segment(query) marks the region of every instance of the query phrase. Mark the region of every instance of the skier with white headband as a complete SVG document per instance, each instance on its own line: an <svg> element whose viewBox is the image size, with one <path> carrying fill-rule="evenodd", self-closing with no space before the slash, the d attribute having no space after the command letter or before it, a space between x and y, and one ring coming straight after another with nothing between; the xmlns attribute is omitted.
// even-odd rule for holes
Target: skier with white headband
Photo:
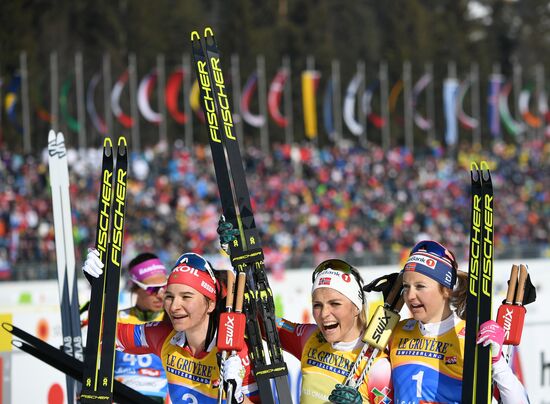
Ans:
<svg viewBox="0 0 550 404"><path fill-rule="evenodd" d="M361 339L367 324L366 299L363 289L363 281L358 271L346 262L338 259L332 259L323 262L314 270L312 278L312 312L316 324L297 324L284 319L278 319L277 327L283 349L301 361L302 381L300 399L301 404L315 404L331 402L338 404L349 403L353 404L382 402L383 397L392 398L391 369L387 356L384 352L379 353L358 389L343 384L364 344ZM218 229L222 249L227 252L229 243L238 235L238 230L232 228L232 224L221 219ZM362 361L354 376L358 377L364 368L366 361Z"/></svg>

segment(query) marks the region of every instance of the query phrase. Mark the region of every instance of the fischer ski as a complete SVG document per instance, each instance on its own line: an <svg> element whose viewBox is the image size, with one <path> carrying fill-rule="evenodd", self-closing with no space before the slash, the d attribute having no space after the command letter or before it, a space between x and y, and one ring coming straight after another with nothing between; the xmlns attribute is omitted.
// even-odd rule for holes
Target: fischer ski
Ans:
<svg viewBox="0 0 550 404"><path fill-rule="evenodd" d="M99 197L97 230L96 237L96 248L100 254L100 258L104 265L104 273L98 278L89 278L91 285L91 295L89 309L89 318L87 340L84 365L81 403L111 403L113 392L114 356L116 337L119 287L121 267L123 232L126 199L128 154L126 139L120 136L117 147L116 165L113 172L114 158L114 149L110 138L104 138L102 171Z"/></svg>
<svg viewBox="0 0 550 404"><path fill-rule="evenodd" d="M11 324L4 322L1 326L20 340L13 339L12 345L31 355L64 373L68 376L75 380L82 380L82 373L83 363L59 350L38 338ZM117 403L122 404L154 404L156 402L150 398L115 380L114 385L114 398Z"/></svg>
<svg viewBox="0 0 550 404"><path fill-rule="evenodd" d="M69 177L66 150L63 133L50 130L48 136L49 170L53 212L58 280L63 341L63 352L83 362L83 353L78 296L74 245L71 210L69 191ZM74 403L79 392L80 384L68 377L66 383L68 404Z"/></svg>
<svg viewBox="0 0 550 404"><path fill-rule="evenodd" d="M493 257L494 253L493 242L494 227L493 220L493 190L491 176L487 163L482 161L479 167L475 162L471 162L471 187L472 193L470 242L469 253L469 284L466 305L466 322L464 364L462 388L462 402L476 404L490 403L492 399L492 367L490 346L481 346L476 344L476 338L480 325L491 319L492 299Z"/></svg>
<svg viewBox="0 0 550 404"><path fill-rule="evenodd" d="M223 214L228 222L239 230L240 238L236 239L230 247L230 255L232 264L238 274L242 272L246 273L246 288L244 296L244 310L246 314L246 330L250 349L249 354L258 386L261 402L266 404L275 402L275 393L271 388L272 378L276 388L276 395L281 403L292 403L288 379L288 370L283 358L281 345L276 327L275 310L272 293L265 270L264 257L258 230L255 223L238 142L235 135L227 90L225 86L217 44L211 28L204 28L204 48L198 31L191 32L191 42L195 68L201 91L201 101L206 114L209 138ZM258 318L260 318L267 344L269 363L265 355Z"/></svg>

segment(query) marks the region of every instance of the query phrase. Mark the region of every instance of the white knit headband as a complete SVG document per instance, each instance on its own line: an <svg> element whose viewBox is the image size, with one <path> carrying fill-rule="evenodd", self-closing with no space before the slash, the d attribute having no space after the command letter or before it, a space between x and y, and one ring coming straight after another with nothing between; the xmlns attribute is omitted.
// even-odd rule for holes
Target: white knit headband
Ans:
<svg viewBox="0 0 550 404"><path fill-rule="evenodd" d="M330 288L339 292L352 301L353 304L361 310L363 307L363 293L358 283L352 274L345 273L341 271L335 270L329 268L329 269L324 270L317 275L312 286L312 293L319 288Z"/></svg>

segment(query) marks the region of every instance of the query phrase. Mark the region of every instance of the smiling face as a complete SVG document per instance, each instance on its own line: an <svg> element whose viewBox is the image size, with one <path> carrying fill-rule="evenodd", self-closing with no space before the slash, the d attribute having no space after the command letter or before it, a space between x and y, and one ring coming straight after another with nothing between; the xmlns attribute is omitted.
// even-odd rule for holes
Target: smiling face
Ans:
<svg viewBox="0 0 550 404"><path fill-rule="evenodd" d="M425 324L439 322L445 319L451 314L450 301L451 290L447 288L443 288L438 282L420 273L412 271L405 271L403 278L403 296L406 304L415 319Z"/></svg>
<svg viewBox="0 0 550 404"><path fill-rule="evenodd" d="M330 288L323 287L315 290L312 296L313 316L320 330L328 343L345 342L349 342L358 338L361 331L361 325L359 319L360 310L349 299L339 292Z"/></svg>
<svg viewBox="0 0 550 404"><path fill-rule="evenodd" d="M210 300L193 288L187 285L174 283L167 286L164 298L164 308L168 314L172 323L173 327L176 331L183 331L190 332L204 329L205 336L207 331L209 318L208 314L212 312L215 307L215 303Z"/></svg>

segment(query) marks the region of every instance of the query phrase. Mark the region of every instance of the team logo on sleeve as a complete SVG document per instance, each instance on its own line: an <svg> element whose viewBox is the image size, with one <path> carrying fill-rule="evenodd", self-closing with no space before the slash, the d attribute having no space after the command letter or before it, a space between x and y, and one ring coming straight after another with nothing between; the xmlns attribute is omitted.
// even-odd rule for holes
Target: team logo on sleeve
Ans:
<svg viewBox="0 0 550 404"><path fill-rule="evenodd" d="M393 401L389 397L391 391L388 387L384 387L381 391L375 387L371 391L374 397L374 401L372 401L376 404L389 404Z"/></svg>
<svg viewBox="0 0 550 404"><path fill-rule="evenodd" d="M445 363L446 365L457 364L457 357L455 356L447 356L449 357L445 357Z"/></svg>

